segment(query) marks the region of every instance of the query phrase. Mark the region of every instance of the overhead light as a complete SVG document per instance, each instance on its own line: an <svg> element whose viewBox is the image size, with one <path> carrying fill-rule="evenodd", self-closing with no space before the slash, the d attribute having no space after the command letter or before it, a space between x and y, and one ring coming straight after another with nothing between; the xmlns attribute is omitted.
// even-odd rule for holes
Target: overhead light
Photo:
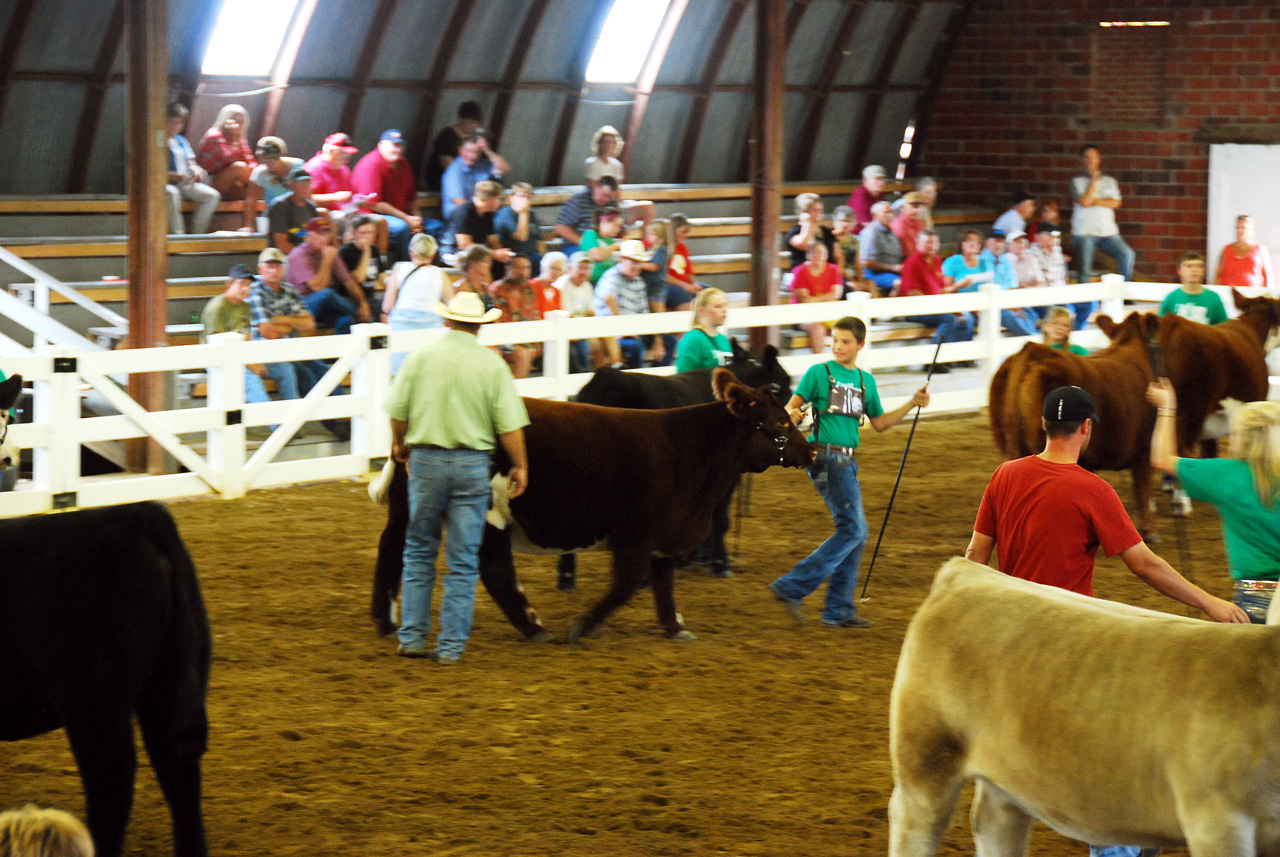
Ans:
<svg viewBox="0 0 1280 857"><path fill-rule="evenodd" d="M1101 21L1098 26L1106 28L1119 27L1159 27L1170 26L1170 21Z"/></svg>

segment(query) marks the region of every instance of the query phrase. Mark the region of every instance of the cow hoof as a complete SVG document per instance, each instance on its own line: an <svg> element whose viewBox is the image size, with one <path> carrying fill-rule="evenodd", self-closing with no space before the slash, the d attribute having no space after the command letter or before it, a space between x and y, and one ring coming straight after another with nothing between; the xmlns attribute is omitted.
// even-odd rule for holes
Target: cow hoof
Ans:
<svg viewBox="0 0 1280 857"><path fill-rule="evenodd" d="M584 623L580 620L575 620L569 624L566 634L566 642L573 644L578 642L583 635Z"/></svg>
<svg viewBox="0 0 1280 857"><path fill-rule="evenodd" d="M382 638L388 638L394 636L397 632L397 627L387 619L379 619L375 621L377 635Z"/></svg>
<svg viewBox="0 0 1280 857"><path fill-rule="evenodd" d="M539 629L534 633L526 636L526 641L532 643L542 643L550 641L553 636L550 631L543 627L539 627Z"/></svg>
<svg viewBox="0 0 1280 857"><path fill-rule="evenodd" d="M684 629L681 629L673 633L668 633L667 639L674 641L688 642L689 641L697 641L697 636Z"/></svg>
<svg viewBox="0 0 1280 857"><path fill-rule="evenodd" d="M1153 531L1140 531L1140 534L1144 542L1149 545L1161 544L1162 539Z"/></svg>

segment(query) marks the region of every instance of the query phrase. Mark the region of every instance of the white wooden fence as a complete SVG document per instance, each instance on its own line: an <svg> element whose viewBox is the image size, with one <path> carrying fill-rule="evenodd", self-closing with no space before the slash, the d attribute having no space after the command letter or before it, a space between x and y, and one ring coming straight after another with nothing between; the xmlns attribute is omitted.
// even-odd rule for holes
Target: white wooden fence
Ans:
<svg viewBox="0 0 1280 857"><path fill-rule="evenodd" d="M237 334L216 335L209 344L139 350L79 351L67 346L48 346L37 355L6 357L3 370L34 382L34 422L11 427L10 440L33 451L34 478L20 482L17 491L0 493L0 516L31 514L53 509L212 494L235 499L256 488L363 475L389 453L389 427L383 406L390 384L390 354L409 350L437 336L440 332L390 332L384 324L358 325L350 335L247 342ZM983 370L971 388L934 394L930 414L983 408L990 380L1002 360L1027 340L1000 335L999 313L1002 308L1102 301L1101 311L1121 318L1125 301L1159 301L1173 286L1125 283L1113 275L1101 283L1046 289L1000 291L990 285L980 292L932 297L877 298L856 294L849 301L733 309L730 320L732 328L790 325L856 315L868 322L944 312L971 311L979 317L979 336L973 342L944 344L939 361L980 361ZM576 339L684 331L691 325L689 313L571 319L560 312L543 321L488 325L481 330L480 342L487 345L544 342L544 376L516 382L523 396L565 399L578 391L590 375L569 373L569 342ZM80 444L143 437L154 438L187 472L159 475L133 474L81 477ZM247 364L319 359L335 361L322 381L303 400L244 403L244 368ZM149 413L130 398L120 380L133 373L205 371L209 389L204 405ZM352 434L348 453L326 456L327 445L317 444L318 457L276 461L276 456L304 421L351 418ZM928 364L935 346L877 344L864 349L859 364L869 369ZM89 387L111 403L120 415L82 416L81 400ZM256 451L245 446L247 427L280 426ZM783 356L782 365L796 378L822 356ZM1076 333L1074 340L1094 349L1106 343L1099 330ZM349 373L352 382L343 395L329 395ZM203 438L204 456L190 444ZM886 409L899 403L887 398Z"/></svg>

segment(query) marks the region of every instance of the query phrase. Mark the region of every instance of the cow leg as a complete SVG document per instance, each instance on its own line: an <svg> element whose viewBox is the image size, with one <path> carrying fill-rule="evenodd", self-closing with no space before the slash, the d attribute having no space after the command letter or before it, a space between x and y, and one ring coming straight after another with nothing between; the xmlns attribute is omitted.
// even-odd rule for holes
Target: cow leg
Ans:
<svg viewBox="0 0 1280 857"><path fill-rule="evenodd" d="M1194 817L1183 822L1184 834L1191 857L1254 857L1257 853L1255 820L1241 815L1238 809L1218 805L1216 812L1206 813L1203 818Z"/></svg>
<svg viewBox="0 0 1280 857"><path fill-rule="evenodd" d="M713 576L721 578L733 576L729 566L726 544L726 536L730 527L730 513L732 504L739 481L740 476L713 509L710 534L711 552L710 570Z"/></svg>
<svg viewBox="0 0 1280 857"><path fill-rule="evenodd" d="M573 592L576 588L576 553L566 553L560 555L557 562L557 590L563 592Z"/></svg>
<svg viewBox="0 0 1280 857"><path fill-rule="evenodd" d="M407 469L402 465L396 465L389 491L387 519L380 541L372 591L371 615L380 636L389 637L396 633L398 627L390 620L391 600L399 593L403 570L403 554L409 518Z"/></svg>
<svg viewBox="0 0 1280 857"><path fill-rule="evenodd" d="M170 811L173 829L175 857L205 857L207 850L201 807L201 758L205 743L205 730L199 730L199 734L182 735L170 716L151 710L139 712L139 718L148 755Z"/></svg>
<svg viewBox="0 0 1280 857"><path fill-rule="evenodd" d="M136 763L132 719L127 705L108 694L79 693L71 706L59 706L76 710L63 710L63 722L84 788L89 829L94 841L97 857L120 857L132 804Z"/></svg>
<svg viewBox="0 0 1280 857"><path fill-rule="evenodd" d="M635 545L621 546L613 545L612 550L613 558L611 584L604 597L581 617L570 624L566 640L571 643L590 633L621 605L627 602L636 589L639 582L647 578L652 548L648 545Z"/></svg>
<svg viewBox="0 0 1280 857"><path fill-rule="evenodd" d="M915 704L895 687L890 741L895 783L889 806L890 844L888 857L933 857L952 816L964 782L963 769L964 757L960 742L945 729L927 706Z"/></svg>
<svg viewBox="0 0 1280 857"><path fill-rule="evenodd" d="M1149 459L1145 456L1131 468L1134 499L1138 510L1139 528L1140 534L1146 541L1154 541L1154 517L1151 507L1151 492L1152 468Z"/></svg>
<svg viewBox="0 0 1280 857"><path fill-rule="evenodd" d="M971 827L975 841L977 857L1025 857L1033 821L1031 817L988 783L979 779L976 785L974 799L971 811Z"/></svg>
<svg viewBox="0 0 1280 857"><path fill-rule="evenodd" d="M519 584L514 565L510 530L497 528L486 522L479 554L479 567L481 580L491 597L500 608L514 627L530 641L540 642L549 639L549 633L542 625Z"/></svg>
<svg viewBox="0 0 1280 857"><path fill-rule="evenodd" d="M668 639L683 641L690 641L697 638L686 630L676 609L674 599L674 558L655 555L650 562L650 575L658 623L665 631Z"/></svg>

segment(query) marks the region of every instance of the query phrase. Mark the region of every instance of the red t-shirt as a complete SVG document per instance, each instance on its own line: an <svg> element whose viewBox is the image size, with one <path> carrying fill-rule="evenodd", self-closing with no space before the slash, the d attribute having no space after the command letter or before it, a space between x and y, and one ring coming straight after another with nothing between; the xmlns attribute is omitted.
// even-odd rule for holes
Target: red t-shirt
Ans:
<svg viewBox="0 0 1280 857"><path fill-rule="evenodd" d="M413 203L416 197L416 184L407 159L403 156L393 163L387 161L376 148L360 159L353 170L351 180L354 191L360 194L378 194L379 201L388 203L403 212L414 214Z"/></svg>
<svg viewBox="0 0 1280 857"><path fill-rule="evenodd" d="M1221 273L1219 285L1228 285L1238 287L1267 287L1271 285L1266 282L1266 271L1262 255L1265 251L1261 245L1255 244L1244 258L1237 255L1233 243L1224 248L1221 259Z"/></svg>
<svg viewBox="0 0 1280 857"><path fill-rule="evenodd" d="M840 270L834 264L828 263L821 275L814 275L809 269L807 265L800 265L793 269L792 274L791 290L793 303L798 302L797 289L807 289L811 296L825 295L834 291L842 284L843 280Z"/></svg>
<svg viewBox="0 0 1280 857"><path fill-rule="evenodd" d="M983 497L973 530L996 540L1000 570L1012 576L1092 596L1092 576L1095 556L1100 545L1107 556L1117 555L1142 541L1115 491L1105 481L1076 464L1052 463L1034 455L1001 464L993 475Z"/></svg>
<svg viewBox="0 0 1280 857"><path fill-rule="evenodd" d="M853 191L848 200L848 205L853 209L857 223L856 230L859 231L871 222L872 218L870 210L873 205L883 199L883 193L871 193L864 184Z"/></svg>
<svg viewBox="0 0 1280 857"><path fill-rule="evenodd" d="M911 258L916 252L918 234L926 227L923 222L910 217L904 212L894 218L890 225L891 229L901 242L904 256Z"/></svg>
<svg viewBox="0 0 1280 857"><path fill-rule="evenodd" d="M317 153L312 159L306 162L305 167L312 179L311 186L312 194L330 194L345 191L353 191L351 169L344 164L334 165L324 158L323 153Z"/></svg>
<svg viewBox="0 0 1280 857"><path fill-rule="evenodd" d="M900 295L905 296L914 294L927 295L942 294L945 284L941 268L942 262L941 257L935 254L930 262L926 262L923 254L915 253L904 262L901 277Z"/></svg>
<svg viewBox="0 0 1280 857"><path fill-rule="evenodd" d="M534 288L536 294L539 314L544 316L548 312L561 309L561 295L559 290L555 288L554 284L540 278L528 280L530 286Z"/></svg>
<svg viewBox="0 0 1280 857"><path fill-rule="evenodd" d="M683 241L675 245L668 264L668 272L671 277L690 285L694 283L693 269L689 255L687 246Z"/></svg>

